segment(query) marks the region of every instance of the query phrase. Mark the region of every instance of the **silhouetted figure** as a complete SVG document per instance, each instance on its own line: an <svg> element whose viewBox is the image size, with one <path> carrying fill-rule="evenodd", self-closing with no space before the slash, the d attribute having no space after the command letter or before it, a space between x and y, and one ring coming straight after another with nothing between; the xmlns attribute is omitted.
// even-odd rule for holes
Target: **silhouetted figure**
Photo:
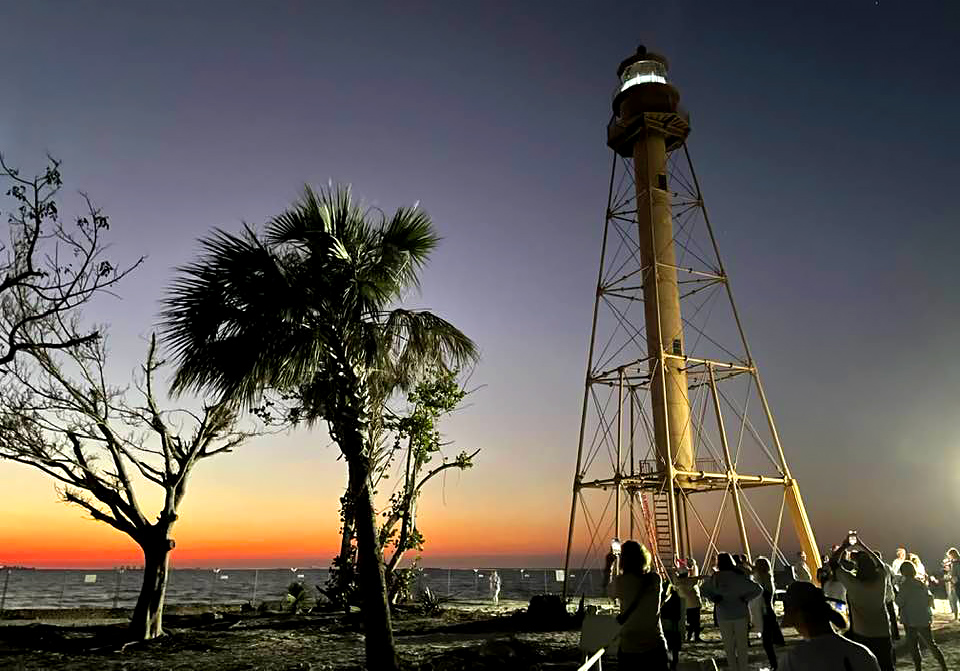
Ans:
<svg viewBox="0 0 960 671"><path fill-rule="evenodd" d="M917 576L916 569L911 561L901 563L900 572L904 579L896 599L905 630L907 648L911 654L916 671L921 671L921 660L920 643L921 639L940 664L941 671L948 671L944 655L934 639L931 627L934 599L927 587Z"/></svg>
<svg viewBox="0 0 960 671"><path fill-rule="evenodd" d="M895 665L890 626L885 603L885 575L875 554L860 540L852 547L846 539L831 558L831 566L837 578L845 586L851 622L847 638L864 645L874 653L882 671L894 671ZM845 558L845 554L851 554L851 562Z"/></svg>
<svg viewBox="0 0 960 671"><path fill-rule="evenodd" d="M842 583L837 579L829 563L829 556L825 565L818 570L817 577L829 605L846 616L848 608L846 597L846 589Z"/></svg>
<svg viewBox="0 0 960 671"><path fill-rule="evenodd" d="M822 590L811 583L796 581L788 587L785 595L783 624L796 629L805 641L787 649L780 657L778 671L882 671L875 655L865 646L839 635L833 627L843 630L847 624L843 615L828 605Z"/></svg>
<svg viewBox="0 0 960 671"><path fill-rule="evenodd" d="M620 612L617 621L622 625L618 655L618 669L648 669L652 671L666 671L668 667L667 647L660 620L660 602L661 577L651 570L651 559L648 549L635 541L627 541L622 544L620 556L621 575L613 577L608 586L608 595L619 600ZM605 573L610 574L615 555L609 554Z"/></svg>
<svg viewBox="0 0 960 671"><path fill-rule="evenodd" d="M732 671L748 671L748 602L762 594L762 588L736 567L730 554L720 553L717 559L717 571L705 581L701 592L715 604L715 611L728 662L728 668Z"/></svg>
<svg viewBox="0 0 960 671"><path fill-rule="evenodd" d="M665 583L663 593L663 600L660 617L663 631L665 636L668 650L671 654L671 661L670 668L675 671L679 662L679 654L682 647L681 622L683 615L683 602L677 590L671 584Z"/></svg>
<svg viewBox="0 0 960 671"><path fill-rule="evenodd" d="M762 638L763 613L762 598L758 598L748 601L749 621L749 631L755 632L758 638ZM738 569L754 582L762 585L757 579L755 572L755 566L750 563L745 554L738 554L733 556ZM748 646L749 644L749 633L748 635Z"/></svg>
<svg viewBox="0 0 960 671"><path fill-rule="evenodd" d="M944 561L944 580L947 590L947 595L953 617L956 622L960 609L960 552L957 548L951 547L947 552Z"/></svg>
<svg viewBox="0 0 960 671"><path fill-rule="evenodd" d="M896 609L894 604L896 592L894 588L895 583L891 568L883 561L882 554L876 550L875 555L879 562L879 566L884 573L885 585L885 606L887 611L890 628L891 639L897 642L900 638L899 628Z"/></svg>
<svg viewBox="0 0 960 671"><path fill-rule="evenodd" d="M777 670L778 662L775 647L783 646L785 642L773 606L773 599L775 592L775 585L774 578L770 563L765 557L759 557L755 564L754 578L763 590L762 597L754 600L759 602L761 606L760 625L762 643L772 669Z"/></svg>

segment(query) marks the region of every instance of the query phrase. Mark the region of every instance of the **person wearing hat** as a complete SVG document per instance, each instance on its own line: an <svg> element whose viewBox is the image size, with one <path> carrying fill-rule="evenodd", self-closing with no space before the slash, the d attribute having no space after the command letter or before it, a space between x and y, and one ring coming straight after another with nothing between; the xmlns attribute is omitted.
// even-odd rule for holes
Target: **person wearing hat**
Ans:
<svg viewBox="0 0 960 671"><path fill-rule="evenodd" d="M854 642L836 633L835 627L842 630L846 627L846 618L828 604L822 590L811 583L799 581L788 586L784 600L783 626L795 628L805 641L787 649L781 656L779 662L779 671L880 671L880 666L875 655L865 646Z"/></svg>

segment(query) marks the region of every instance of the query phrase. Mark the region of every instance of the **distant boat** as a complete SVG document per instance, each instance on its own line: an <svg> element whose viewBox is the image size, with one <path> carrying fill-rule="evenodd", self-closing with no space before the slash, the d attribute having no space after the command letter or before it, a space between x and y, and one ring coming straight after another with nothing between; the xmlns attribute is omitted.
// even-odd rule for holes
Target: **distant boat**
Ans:
<svg viewBox="0 0 960 671"><path fill-rule="evenodd" d="M4 565L0 565L0 570L37 570L37 568L32 566L11 565L11 566Z"/></svg>

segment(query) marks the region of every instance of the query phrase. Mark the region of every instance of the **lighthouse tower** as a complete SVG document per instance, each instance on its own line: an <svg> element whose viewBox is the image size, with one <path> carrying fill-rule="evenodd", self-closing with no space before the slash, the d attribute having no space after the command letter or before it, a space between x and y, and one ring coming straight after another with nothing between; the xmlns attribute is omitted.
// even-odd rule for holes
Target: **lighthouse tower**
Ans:
<svg viewBox="0 0 960 671"><path fill-rule="evenodd" d="M659 569L667 573L692 558L705 566L719 550L737 548L749 557L759 548L775 561L788 562L784 549L804 549L812 574L819 565L819 553L741 322L687 146L691 118L679 105L680 94L668 79L668 60L641 47L619 65L607 138L613 160L591 334L566 551L564 592L583 592L583 569L597 568L615 541L637 538L653 550ZM793 537L783 534L784 512L792 521Z"/></svg>

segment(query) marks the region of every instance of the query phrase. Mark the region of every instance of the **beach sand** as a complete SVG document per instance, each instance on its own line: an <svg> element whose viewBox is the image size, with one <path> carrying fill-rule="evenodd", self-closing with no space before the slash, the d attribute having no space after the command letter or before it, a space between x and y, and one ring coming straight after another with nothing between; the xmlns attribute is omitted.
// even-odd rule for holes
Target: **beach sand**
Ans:
<svg viewBox="0 0 960 671"><path fill-rule="evenodd" d="M171 608L165 619L169 635L153 642L131 645L120 651L126 621L116 611L8 611L4 616L21 618L0 620L0 668L15 670L62 669L66 671L104 671L146 669L193 669L199 671L255 669L271 670L357 671L363 668L363 644L358 615L329 614L309 615L265 614L241 614L238 608L224 609L215 617L200 606ZM522 615L526 602L503 602L497 607L477 602L448 606L441 615L432 617L400 612L394 621L397 647L406 668L418 671L457 669L557 669L577 669L583 655L578 649L579 631L530 631L530 622ZM947 657L950 669L960 669L960 626L943 613L937 613L934 629ZM686 644L680 661L716 659L723 669L723 653L716 628L706 627L704 644ZM751 670L766 667L766 660L758 641L752 642ZM914 669L908 655L900 651L897 669ZM938 669L932 657L924 656L924 668ZM788 644L796 641L795 631L787 630Z"/></svg>

